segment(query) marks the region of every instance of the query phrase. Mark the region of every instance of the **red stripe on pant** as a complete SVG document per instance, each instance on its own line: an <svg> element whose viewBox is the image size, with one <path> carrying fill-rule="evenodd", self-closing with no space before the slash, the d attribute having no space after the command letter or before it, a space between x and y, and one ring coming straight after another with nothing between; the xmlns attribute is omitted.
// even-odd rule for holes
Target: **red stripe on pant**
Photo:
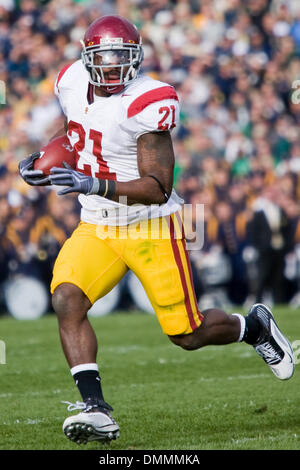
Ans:
<svg viewBox="0 0 300 470"><path fill-rule="evenodd" d="M200 311L198 307L198 303L196 297L194 286L190 259L186 248L185 234L184 229L184 225L178 213L176 213L176 217L181 228L182 229L183 239L181 240L183 248L185 255L186 261L188 268L191 286L192 286L194 301L197 308L197 313L200 320L202 322L204 317L203 316Z"/></svg>
<svg viewBox="0 0 300 470"><path fill-rule="evenodd" d="M204 317L203 316L200 311L198 307L198 303L196 297L196 296L194 288L192 272L191 265L188 253L187 254L185 239L184 239L182 240L181 240L183 247L185 255L189 273L190 280L191 286L192 284L193 295L196 307L197 307L197 314L201 322L202 322Z"/></svg>
<svg viewBox="0 0 300 470"><path fill-rule="evenodd" d="M175 232L174 223L171 215L170 220L170 229L171 241L174 257L179 270L182 285L184 293L185 299L185 304L191 328L194 330L198 327L194 319L188 290L187 281L185 277L184 269L180 255L179 248L176 241L175 236Z"/></svg>

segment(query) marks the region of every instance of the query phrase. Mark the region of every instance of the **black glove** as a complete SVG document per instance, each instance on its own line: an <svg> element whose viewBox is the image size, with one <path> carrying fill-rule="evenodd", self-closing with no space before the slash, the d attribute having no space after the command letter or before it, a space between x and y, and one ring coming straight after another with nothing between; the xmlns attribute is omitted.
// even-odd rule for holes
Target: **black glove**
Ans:
<svg viewBox="0 0 300 470"><path fill-rule="evenodd" d="M68 187L58 192L58 195L64 195L73 192L78 192L87 195L93 194L97 194L97 192L93 190L95 186L96 178L86 175L76 171L69 166L66 162L63 162L64 168L52 167L50 177L51 184L56 185L66 186ZM96 188L99 189L99 184Z"/></svg>
<svg viewBox="0 0 300 470"><path fill-rule="evenodd" d="M23 160L19 164L19 170L20 174L26 183L33 186L39 186L52 185L48 175L44 175L43 170L34 170L33 165L35 160L40 157L40 152L35 152L28 157Z"/></svg>
<svg viewBox="0 0 300 470"><path fill-rule="evenodd" d="M64 168L59 168L55 167L51 168L50 180L51 184L55 185L68 186L57 194L64 195L72 192L76 192L87 195L97 195L111 199L115 194L116 185L114 181L98 179L81 173L73 169L65 162L63 162Z"/></svg>

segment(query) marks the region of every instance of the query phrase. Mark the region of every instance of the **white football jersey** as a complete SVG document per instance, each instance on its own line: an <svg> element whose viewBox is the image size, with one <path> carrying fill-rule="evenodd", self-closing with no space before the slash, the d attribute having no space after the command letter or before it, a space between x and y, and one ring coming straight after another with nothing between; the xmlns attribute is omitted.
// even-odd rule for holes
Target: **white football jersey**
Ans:
<svg viewBox="0 0 300 470"><path fill-rule="evenodd" d="M120 93L105 97L99 97L95 95L93 86L89 84L88 73L80 59L74 63L63 68L57 77L55 84L55 91L68 122L68 135L71 145L76 149L78 156L77 169L94 177L125 182L140 178L137 160L137 138L146 132L172 130L178 122L179 116L179 105L177 96L173 87L167 84L142 75L124 88ZM183 202L173 190L170 198L166 204L149 206L141 204L126 205L125 197L118 203L96 195L79 195L79 201L82 205L81 218L84 222L103 225L125 225L147 219L171 214L179 210Z"/></svg>

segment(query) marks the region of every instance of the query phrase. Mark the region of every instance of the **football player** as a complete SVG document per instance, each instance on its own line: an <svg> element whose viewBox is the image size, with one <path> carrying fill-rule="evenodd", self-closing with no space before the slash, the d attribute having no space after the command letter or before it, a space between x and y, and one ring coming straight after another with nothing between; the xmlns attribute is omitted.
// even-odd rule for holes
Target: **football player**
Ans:
<svg viewBox="0 0 300 470"><path fill-rule="evenodd" d="M69 405L69 410L80 410L77 414L69 416L62 425L67 438L79 443L95 440L104 441L119 438L119 426L111 415L112 408L104 398L97 362L97 339L86 314L95 301L109 292L131 268L142 283L155 311L163 331L173 343L187 350L194 350L207 345L214 345L243 341L252 345L279 379L289 379L294 371L293 350L277 326L270 310L262 304L254 304L246 318L240 314L229 315L219 309L199 311L194 291L190 265L180 215L183 202L172 188L173 182L174 156L170 132L177 125L179 117L179 104L176 92L172 86L139 73L143 57L141 37L135 26L120 16L103 16L92 23L85 34L81 59L61 70L55 84L55 91L66 117L68 137L78 156L76 171L71 168L52 168L50 176L44 176L41 171L33 169L34 155L20 163L20 173L29 184L36 185L51 184L64 186L59 195L77 191L82 208L80 224L63 246L55 263L51 287L53 306L57 314L62 347L72 375L82 397L82 402Z"/></svg>

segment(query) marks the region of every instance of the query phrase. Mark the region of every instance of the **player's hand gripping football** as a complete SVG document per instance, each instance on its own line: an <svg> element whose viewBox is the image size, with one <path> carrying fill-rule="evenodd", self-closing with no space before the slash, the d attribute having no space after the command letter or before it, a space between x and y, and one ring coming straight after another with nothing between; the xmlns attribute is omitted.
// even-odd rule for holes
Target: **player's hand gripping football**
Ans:
<svg viewBox="0 0 300 470"><path fill-rule="evenodd" d="M40 157L40 152L35 152L28 157L22 160L19 164L19 171L21 176L28 185L35 186L43 186L52 184L49 177L44 174L42 170L33 170L34 161Z"/></svg>
<svg viewBox="0 0 300 470"><path fill-rule="evenodd" d="M72 192L76 192L87 195L96 193L93 190L94 182L95 178L81 173L71 168L72 167L65 162L63 164L65 168L54 167L51 169L49 179L50 177L51 184L56 185L69 186L57 193L60 195L64 195Z"/></svg>

